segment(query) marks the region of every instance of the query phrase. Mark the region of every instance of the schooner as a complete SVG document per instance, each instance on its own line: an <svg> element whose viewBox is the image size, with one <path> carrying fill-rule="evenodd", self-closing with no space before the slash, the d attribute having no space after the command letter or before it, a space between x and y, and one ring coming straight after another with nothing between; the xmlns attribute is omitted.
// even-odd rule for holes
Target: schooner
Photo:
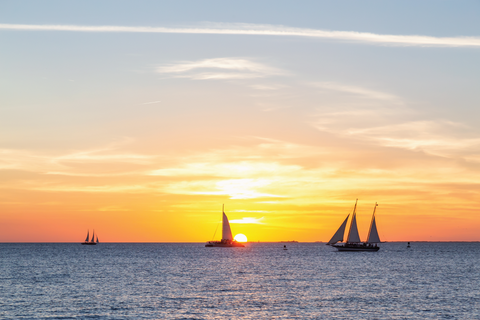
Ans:
<svg viewBox="0 0 480 320"><path fill-rule="evenodd" d="M81 244L84 245L97 245L95 244L99 243L98 236L98 234L96 238L96 242L95 239L95 233L93 229L93 233L91 239L89 239L89 230L87 230L87 236L84 243L83 241Z"/></svg>
<svg viewBox="0 0 480 320"><path fill-rule="evenodd" d="M357 198L354 208L347 237L346 242L342 244L336 244L343 241L346 227L350 213L343 222L330 240L327 244L335 248L339 251L378 251L380 248L376 245L381 242L379 237L375 219L376 208L378 205L376 202L375 205L369 230L368 235L366 242L362 242L360 238L357 225L356 216Z"/></svg>

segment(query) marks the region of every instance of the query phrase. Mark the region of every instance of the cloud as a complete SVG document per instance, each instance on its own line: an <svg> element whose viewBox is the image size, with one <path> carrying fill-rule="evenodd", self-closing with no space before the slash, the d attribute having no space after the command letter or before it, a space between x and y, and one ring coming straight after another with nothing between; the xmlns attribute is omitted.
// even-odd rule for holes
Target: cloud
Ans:
<svg viewBox="0 0 480 320"><path fill-rule="evenodd" d="M365 103L349 105L348 98L345 105L337 106L337 110L319 111L317 118L312 124L318 130L329 133L348 140L357 141L361 140L374 145L420 151L433 155L450 158L459 158L478 163L480 158L480 139L474 129L463 124L443 119L425 120L423 116L408 106L409 104L394 96L385 95L380 92L366 91L361 90L358 92L364 96Z"/></svg>
<svg viewBox="0 0 480 320"><path fill-rule="evenodd" d="M176 77L185 78L189 78L195 80L212 80L235 79L245 79L265 77L265 76L283 74L280 70L268 66L242 58L216 58L197 61L184 61L161 66L155 70L160 73L175 74Z"/></svg>
<svg viewBox="0 0 480 320"><path fill-rule="evenodd" d="M250 87L257 90L266 91L274 91L279 90L283 88L285 88L285 86L281 85L262 85L259 84L255 85L251 85Z"/></svg>
<svg viewBox="0 0 480 320"><path fill-rule="evenodd" d="M129 211L131 210L118 206L104 206L106 207L101 207L96 210L101 211L109 212L112 211L112 212L125 211Z"/></svg>
<svg viewBox="0 0 480 320"><path fill-rule="evenodd" d="M432 114L422 114L420 110L413 109L415 102L406 101L396 94L361 86L331 82L322 82L320 83L310 83L311 86L322 89L321 94L327 96L330 104L318 108L316 118L311 124L320 131L327 132L345 140L367 143L371 145L408 150L421 151L427 154L454 159L461 159L474 163L479 163L480 157L480 139L475 129L460 123L440 118L432 120Z"/></svg>
<svg viewBox="0 0 480 320"><path fill-rule="evenodd" d="M148 102L142 103L142 105L146 105L155 104L161 103L161 101L150 101L152 102Z"/></svg>
<svg viewBox="0 0 480 320"><path fill-rule="evenodd" d="M393 35L351 31L336 31L290 27L286 26L250 24L237 23L231 24L210 23L200 26L196 26L180 28L170 27L126 26L90 26L68 25L39 25L17 24L0 24L0 30L56 31L85 32L119 32L142 33L167 33L190 34L208 34L231 35L274 36L299 37L305 37L332 40L350 41L370 44L393 45L399 46L444 47L480 47L480 37L436 37L420 35Z"/></svg>
<svg viewBox="0 0 480 320"><path fill-rule="evenodd" d="M23 185L23 189L26 190L46 191L53 192L73 192L96 193L143 193L155 191L155 190L147 186L141 185L103 185L99 186L85 185L69 185L65 184L61 185L40 185L37 182L34 186Z"/></svg>
<svg viewBox="0 0 480 320"><path fill-rule="evenodd" d="M359 96L366 98L391 101L399 101L398 97L392 94L379 91L372 90L364 87L345 85L333 82L322 82L313 84L313 86L323 89L328 90L351 94Z"/></svg>
<svg viewBox="0 0 480 320"><path fill-rule="evenodd" d="M241 219L239 219L229 220L229 223L234 224L265 224L261 221L265 218L264 217L258 218L249 217L245 217Z"/></svg>
<svg viewBox="0 0 480 320"><path fill-rule="evenodd" d="M264 192L261 192L260 189L264 188L271 184L274 181L267 179L229 179L225 180L214 180L192 181L183 181L169 184L164 190L168 193L176 194L193 195L229 196L232 199L249 199L271 197L282 197L282 196Z"/></svg>
<svg viewBox="0 0 480 320"><path fill-rule="evenodd" d="M273 162L261 162L261 160L253 161L228 162L218 163L212 158L210 162L193 162L182 165L175 168L169 168L154 170L149 172L148 175L157 176L206 176L229 177L237 177L239 178L247 176L260 176L266 173L271 174L282 174L287 172L290 173L298 171L302 168L296 165L283 165ZM214 157L219 155L212 153L211 155Z"/></svg>
<svg viewBox="0 0 480 320"><path fill-rule="evenodd" d="M111 175L114 173L96 172L76 172L76 166L81 165L85 167L87 165L99 165L103 164L110 165L114 163L120 164L141 166L151 164L158 157L150 155L125 152L118 152L117 149L123 145L132 142L128 139L107 145L106 147L71 152L67 152L63 154L50 154L37 152L33 152L28 150L0 149L0 169L21 170L58 175L87 176L91 174L94 176L102 176ZM120 173L121 175L128 174L128 170Z"/></svg>
<svg viewBox="0 0 480 320"><path fill-rule="evenodd" d="M352 132L380 126L387 126L401 122L418 116L418 112L408 107L409 103L400 97L392 93L361 86L331 82L322 82L320 83L311 83L308 85L321 89L320 93L325 100L330 102L317 108L317 119L310 124L322 131L343 135L352 135Z"/></svg>
<svg viewBox="0 0 480 320"><path fill-rule="evenodd" d="M423 150L428 153L443 156L453 156L460 151L471 153L475 150L477 154L472 156L472 160L477 155L480 148L480 139L468 132L468 128L461 124L450 121L442 120L430 121L432 120L424 120L422 121L413 121L355 130L355 129L348 130L348 134L366 139L375 141L384 146L401 148L415 150Z"/></svg>

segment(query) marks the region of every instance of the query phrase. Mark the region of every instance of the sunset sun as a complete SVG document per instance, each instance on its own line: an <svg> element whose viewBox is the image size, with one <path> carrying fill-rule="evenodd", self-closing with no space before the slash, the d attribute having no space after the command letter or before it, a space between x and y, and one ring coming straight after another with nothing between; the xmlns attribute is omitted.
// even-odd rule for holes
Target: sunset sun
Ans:
<svg viewBox="0 0 480 320"><path fill-rule="evenodd" d="M234 241L235 240L238 242L247 242L247 237L243 234L238 234L234 237Z"/></svg>

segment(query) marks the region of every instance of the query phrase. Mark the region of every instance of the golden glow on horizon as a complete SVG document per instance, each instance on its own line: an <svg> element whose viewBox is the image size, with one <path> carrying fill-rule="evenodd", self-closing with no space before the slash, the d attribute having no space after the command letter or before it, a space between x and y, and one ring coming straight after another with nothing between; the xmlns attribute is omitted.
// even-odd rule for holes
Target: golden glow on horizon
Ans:
<svg viewBox="0 0 480 320"><path fill-rule="evenodd" d="M467 221L474 227L476 223L476 201L463 192L451 193L446 191L474 183L475 175L469 177L459 174L460 168L453 167L443 159L429 160L431 170L398 164L393 153L390 163L396 170L380 163L376 168L370 168L369 157L359 158L355 154L317 151L315 147L289 144L277 140L250 145L258 159L250 159L242 162L246 167L258 160L264 168L271 160L273 171L245 170L243 179L225 170L218 176L206 173L202 175L152 176L149 170L132 170L129 164L116 164L110 168L107 162L89 166L87 162L80 166L62 164L70 175L43 175L42 179L53 179L35 181L36 176L25 170L26 178L11 181L9 189L5 189L0 202L2 213L0 220L3 230L0 234L0 241L80 241L84 236L84 230L93 226L102 236L102 242L193 242L210 240L218 223L218 203L226 203L228 208L236 208L228 213L232 229L243 234L249 234L251 241L328 241L348 212L352 210L355 198L359 198L357 217L361 238L366 238L373 206L376 201L381 205L377 211L377 224L381 239L386 241L411 240L475 240L476 228L465 229L462 225ZM206 166L229 168L229 163L238 163L238 158L247 158L253 152L248 149L234 146L218 152L201 152L192 155L193 163L202 157ZM151 163L138 165L147 167L184 168L189 166L189 158L173 158L166 164ZM408 151L415 164L425 160L424 155ZM378 150L363 148L362 153L375 155ZM451 213L461 209L464 213L461 219ZM324 162L316 164L317 154L321 153ZM112 169L116 170L110 175L97 176ZM425 234L425 225L436 231ZM217 186L229 186L219 193ZM442 181L438 177L438 172L442 172ZM270 149L275 151L272 159ZM299 162L294 167L292 161Z"/></svg>
<svg viewBox="0 0 480 320"><path fill-rule="evenodd" d="M247 237L243 234L238 234L234 237L234 241L235 240L238 242L247 242Z"/></svg>

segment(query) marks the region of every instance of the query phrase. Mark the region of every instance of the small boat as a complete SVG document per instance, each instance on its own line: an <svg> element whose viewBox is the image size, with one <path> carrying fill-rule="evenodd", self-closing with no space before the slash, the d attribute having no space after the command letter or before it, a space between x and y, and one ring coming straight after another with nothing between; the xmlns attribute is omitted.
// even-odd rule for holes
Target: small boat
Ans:
<svg viewBox="0 0 480 320"><path fill-rule="evenodd" d="M89 231L87 231L87 236L84 243L83 241L81 244L84 245L97 245L95 244L99 243L98 236L98 234L96 238L96 242L95 239L95 235L94 230L91 238L89 241Z"/></svg>
<svg viewBox="0 0 480 320"><path fill-rule="evenodd" d="M350 215L348 215L339 228L327 244L335 248L339 251L378 251L380 248L376 245L382 241L380 241L376 225L375 218L375 212L378 205L376 202L375 205L369 230L367 240L366 242L362 242L359 235L357 225L356 219L356 215L357 199L354 208L351 221L349 230L346 242L342 244L336 244L339 242L343 241L345 229L347 224L348 219Z"/></svg>
<svg viewBox="0 0 480 320"><path fill-rule="evenodd" d="M243 247L245 246L241 243L234 240L232 234L229 222L227 217L224 211L224 207L222 207L223 216L222 217L222 239L219 241L210 241L205 244L205 247Z"/></svg>

